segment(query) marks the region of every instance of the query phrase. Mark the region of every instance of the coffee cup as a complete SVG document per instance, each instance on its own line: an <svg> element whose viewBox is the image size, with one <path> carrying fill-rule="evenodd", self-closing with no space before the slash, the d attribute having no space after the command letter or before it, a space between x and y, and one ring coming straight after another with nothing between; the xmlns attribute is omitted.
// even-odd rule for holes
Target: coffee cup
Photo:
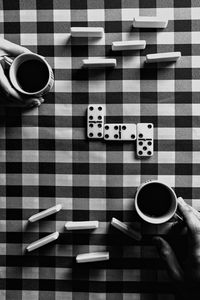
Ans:
<svg viewBox="0 0 200 300"><path fill-rule="evenodd" d="M54 77L52 69L44 57L41 56L34 53L23 53L12 60L10 57L5 57L4 60L10 65L9 74L9 78L11 83L16 90L20 93L28 97L29 96L40 97L49 92L52 87L54 83Z"/></svg>
<svg viewBox="0 0 200 300"><path fill-rule="evenodd" d="M135 199L135 208L138 215L145 221L152 224L160 224L164 223L168 221L175 215L177 208L177 197L174 191L171 187L164 183L160 181L156 180L149 180L149 181L142 183L138 188L136 192Z"/></svg>

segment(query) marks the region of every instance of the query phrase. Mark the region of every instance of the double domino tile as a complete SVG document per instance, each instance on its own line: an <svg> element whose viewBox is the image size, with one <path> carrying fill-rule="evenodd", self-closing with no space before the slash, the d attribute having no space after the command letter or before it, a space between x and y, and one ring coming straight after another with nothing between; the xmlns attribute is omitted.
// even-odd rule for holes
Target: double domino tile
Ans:
<svg viewBox="0 0 200 300"><path fill-rule="evenodd" d="M98 139L103 138L103 129L105 112L104 111L104 107L101 105L90 105L88 106L87 117L87 128L88 138L93 138Z"/></svg>
<svg viewBox="0 0 200 300"><path fill-rule="evenodd" d="M137 157L149 157L153 155L153 124L151 123L126 124L124 122L123 124L115 123L117 124L109 123L104 124L105 110L103 106L99 104L95 104L93 105L89 105L87 111L87 137L90 139L103 139L109 141L132 141L136 140L137 152Z"/></svg>

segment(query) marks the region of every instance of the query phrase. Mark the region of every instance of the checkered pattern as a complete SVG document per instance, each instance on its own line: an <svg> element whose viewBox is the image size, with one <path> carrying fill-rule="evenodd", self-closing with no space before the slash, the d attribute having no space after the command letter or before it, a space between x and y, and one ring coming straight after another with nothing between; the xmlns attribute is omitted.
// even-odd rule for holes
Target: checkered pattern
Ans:
<svg viewBox="0 0 200 300"><path fill-rule="evenodd" d="M200 106L199 102L200 82L199 78L200 62L200 19L200 1L178 0L141 0L104 0L0 0L0 31L2 36L46 57L55 71L55 89L45 97L46 102L40 108L21 113L17 108L1 108L0 150L0 300L22 300L81 300L119 300L174 299L173 294L174 287L170 282L152 244L151 238L153 234L164 233L169 223L154 229L141 223L132 209L134 194L138 185L148 179L160 179L174 187L177 195L181 195L196 208L200 208L200 178L199 174L200 152ZM96 141L87 141L86 136L86 108L89 103L106 104L106 121L111 123L118 122L134 123L143 122L153 122L155 127L155 152L153 157L147 160L135 159L135 142L119 143ZM168 27L162 31L132 29L132 16L157 14L169 18ZM152 52L182 51L183 57L175 64L157 68L153 65L144 65L145 55ZM135 242L109 226L112 216L126 222L130 222L145 234L142 244ZM80 69L83 58L92 57L116 57L118 62L117 68L113 70L86 70ZM101 39L70 39L69 30L71 26L103 26L105 30L105 37ZM125 53L112 53L111 46L112 40L143 39L148 42L145 51ZM64 233L64 224L66 220L100 220L100 228L92 233ZM78 253L110 250L110 261L87 266L75 264L74 258ZM55 244L49 245L27 255L23 253L27 244L57 230L62 233ZM63 210L57 214L35 224L27 225L28 217L41 210L60 203L63 205Z"/></svg>

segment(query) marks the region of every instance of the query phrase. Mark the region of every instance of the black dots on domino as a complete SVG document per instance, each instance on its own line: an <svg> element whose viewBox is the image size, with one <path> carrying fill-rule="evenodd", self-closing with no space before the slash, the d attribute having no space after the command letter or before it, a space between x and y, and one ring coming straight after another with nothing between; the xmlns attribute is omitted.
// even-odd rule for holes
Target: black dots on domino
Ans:
<svg viewBox="0 0 200 300"><path fill-rule="evenodd" d="M89 106L89 110L92 111L94 110L94 107L93 106ZM101 111L102 111L102 106L98 106L98 110Z"/></svg>
<svg viewBox="0 0 200 300"><path fill-rule="evenodd" d="M104 129L107 130L109 130L109 126L107 125L105 125ZM106 139L110 138L109 137L108 133L107 135L106 133L104 137L106 138L104 139Z"/></svg>

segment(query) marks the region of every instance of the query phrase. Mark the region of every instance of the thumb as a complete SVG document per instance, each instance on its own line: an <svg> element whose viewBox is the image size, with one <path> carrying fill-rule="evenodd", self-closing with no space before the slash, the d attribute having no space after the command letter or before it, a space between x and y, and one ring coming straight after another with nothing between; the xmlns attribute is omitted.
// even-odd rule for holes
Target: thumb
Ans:
<svg viewBox="0 0 200 300"><path fill-rule="evenodd" d="M0 53L1 55L5 55L5 54L10 56L14 56L14 57L19 55L20 54L24 53L28 53L32 52L28 49L24 47L17 44L11 42L2 38L0 38L0 47L1 45Z"/></svg>
<svg viewBox="0 0 200 300"><path fill-rule="evenodd" d="M156 237L153 239L155 243L159 254L161 258L164 262L165 264L170 277L175 281L178 282L183 281L183 272L179 264L175 254L173 250L167 241L160 237Z"/></svg>

